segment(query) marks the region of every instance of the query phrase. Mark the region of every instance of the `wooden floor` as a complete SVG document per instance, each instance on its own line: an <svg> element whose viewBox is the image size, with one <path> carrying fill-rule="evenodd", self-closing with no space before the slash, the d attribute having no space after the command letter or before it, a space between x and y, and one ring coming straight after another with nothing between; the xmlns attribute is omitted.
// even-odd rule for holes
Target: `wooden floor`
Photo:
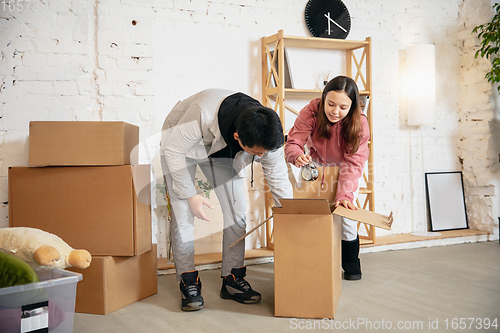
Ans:
<svg viewBox="0 0 500 333"><path fill-rule="evenodd" d="M489 233L483 231L467 229L459 230L442 231L440 236L415 236L411 234L400 234L389 236L381 236L376 238L376 244L361 244L361 247L372 247L395 244L430 240L452 238L456 238L472 236L486 235ZM195 255L195 265L203 265L220 263L222 260L222 253L210 253L208 254ZM273 250L265 248L259 249L251 249L245 251L245 260L269 257L273 257ZM167 259L158 259L158 270L174 269L174 264Z"/></svg>

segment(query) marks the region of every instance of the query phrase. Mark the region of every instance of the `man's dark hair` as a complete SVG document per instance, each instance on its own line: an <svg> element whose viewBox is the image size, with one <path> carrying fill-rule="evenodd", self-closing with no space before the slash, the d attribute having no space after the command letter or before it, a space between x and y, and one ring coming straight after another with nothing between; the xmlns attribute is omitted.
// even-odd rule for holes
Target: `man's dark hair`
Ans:
<svg viewBox="0 0 500 333"><path fill-rule="evenodd" d="M250 106L239 113L235 123L235 127L242 144L250 148L257 147L269 150L274 150L280 147L284 144L284 137L280 119L276 112L269 108L262 106Z"/></svg>

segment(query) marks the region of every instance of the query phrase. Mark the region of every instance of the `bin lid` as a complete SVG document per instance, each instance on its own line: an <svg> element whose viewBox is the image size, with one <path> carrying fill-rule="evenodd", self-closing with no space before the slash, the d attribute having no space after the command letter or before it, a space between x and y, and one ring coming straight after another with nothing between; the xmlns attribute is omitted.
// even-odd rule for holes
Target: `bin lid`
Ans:
<svg viewBox="0 0 500 333"><path fill-rule="evenodd" d="M25 291L33 290L41 288L45 288L55 286L71 283L75 283L75 284L83 279L82 274L74 272L64 270L60 269L53 269L48 271L41 271L37 272L40 278L40 282L35 282L27 284L8 287L0 288L0 296Z"/></svg>

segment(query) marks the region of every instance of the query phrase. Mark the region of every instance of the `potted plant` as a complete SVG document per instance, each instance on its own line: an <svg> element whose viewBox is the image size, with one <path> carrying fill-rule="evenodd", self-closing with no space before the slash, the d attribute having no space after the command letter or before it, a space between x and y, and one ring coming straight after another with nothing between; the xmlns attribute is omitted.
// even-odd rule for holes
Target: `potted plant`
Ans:
<svg viewBox="0 0 500 333"><path fill-rule="evenodd" d="M476 51L475 56L476 60L479 55L480 57L490 59L492 66L491 70L485 75L485 79L493 85L500 83L500 3L494 3L493 8L496 14L493 17L490 22L476 26L472 32L473 34L479 32L478 37L481 41L479 50ZM497 85L498 92L500 93L500 85Z"/></svg>

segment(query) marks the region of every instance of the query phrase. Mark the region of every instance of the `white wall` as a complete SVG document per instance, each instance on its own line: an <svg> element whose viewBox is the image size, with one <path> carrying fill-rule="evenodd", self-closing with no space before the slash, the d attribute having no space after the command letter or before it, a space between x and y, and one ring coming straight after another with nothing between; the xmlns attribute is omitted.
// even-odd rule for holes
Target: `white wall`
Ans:
<svg viewBox="0 0 500 333"><path fill-rule="evenodd" d="M493 15L491 8L494 1L484 1L480 2L467 0L461 4L459 21L461 28L459 32L461 64L461 85L459 109L459 139L457 143L459 150L459 156L462 161L469 213L469 222L474 228L489 231L494 231L493 224L498 222L499 211L500 167L500 107L498 91L489 84L484 78L484 74L491 69L490 61L482 58L474 59L479 43L476 35L471 35L470 31L476 26L488 22Z"/></svg>
<svg viewBox="0 0 500 333"><path fill-rule="evenodd" d="M0 8L0 204L0 227L8 227L8 206L7 171L9 166L27 165L29 120L123 120L140 126L143 141L142 160L153 164L157 177L161 177L157 154L158 135L164 118L177 101L205 88L218 87L242 91L261 99L261 65L260 38L284 29L286 35L309 36L302 16L307 0L177 0L173 1L153 0L138 1L126 0L79 1L55 0L28 9ZM498 162L491 159L498 151L498 137L493 136L495 123L488 115L481 124L489 124L474 132L464 125L467 110L478 98L487 110L495 110L495 104L487 104L492 88L470 90L470 76L480 85L487 66L470 58L478 41L469 36L474 24L485 22L491 17L490 0L423 0L418 2L406 0L344 0L352 18L352 27L348 39L362 40L371 35L373 44L373 90L376 210L382 214L394 210L396 220L392 233L410 232L424 222L423 207L422 159L419 131L406 125L405 84L405 48L418 43L436 43L437 71L437 124L424 128L424 172L462 170L461 157L467 185L490 189L489 195L480 194L477 205L473 199L468 211L485 211L490 218L485 226L490 230L499 213L498 196ZM310 69L319 54L310 52L310 61L295 61L292 65L304 81L317 81L318 68ZM255 203L249 213L249 226L253 225L263 218L263 198L261 189L249 190L249 200ZM166 253L164 209L156 208L154 219L161 254ZM209 225L205 227L203 251L210 252L213 242L217 248L220 238ZM477 137L487 141L488 149L475 156ZM263 234L250 239L246 247L259 247L263 241ZM466 5L484 9L472 13Z"/></svg>

